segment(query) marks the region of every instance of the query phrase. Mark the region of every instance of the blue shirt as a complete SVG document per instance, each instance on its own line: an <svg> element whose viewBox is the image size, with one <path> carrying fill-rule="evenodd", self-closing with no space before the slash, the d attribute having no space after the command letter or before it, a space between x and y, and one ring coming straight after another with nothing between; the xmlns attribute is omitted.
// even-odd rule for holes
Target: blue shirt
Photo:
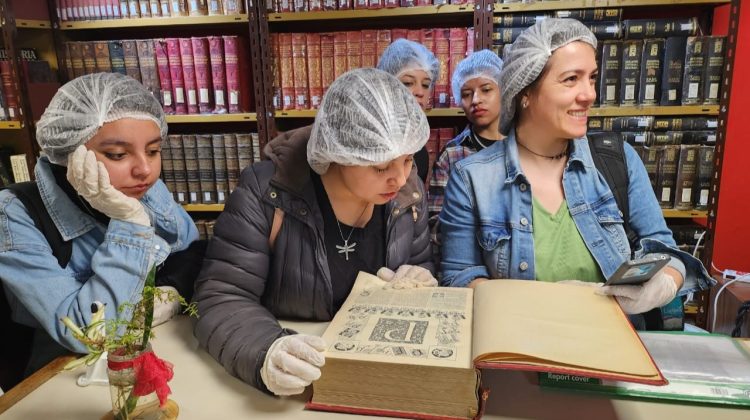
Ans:
<svg viewBox="0 0 750 420"><path fill-rule="evenodd" d="M60 267L46 239L36 227L20 200L10 191L0 191L0 276L16 322L36 328L43 328L54 340L73 351L85 352L85 347L72 337L59 319L67 315L78 325L88 324L91 318L90 305L95 301L107 303L106 318L115 319L118 306L125 302L138 302L149 267L162 263L170 253L183 250L199 236L192 220L182 207L175 202L163 182L159 180L141 199L154 227L112 219L108 225L103 225L76 206L56 183L47 159L42 157L35 167L36 180L43 202L64 241L72 240L72 256L66 268Z"/></svg>
<svg viewBox="0 0 750 420"><path fill-rule="evenodd" d="M465 286L478 277L496 278L535 279L535 263L533 237L531 189L520 165L514 127L506 139L456 163L446 189L445 200L440 219L443 242L442 255L442 285ZM622 262L630 258L631 249L623 227L622 215L607 182L595 167L586 137L572 140L569 158L563 173L563 187L570 213L586 245L606 278L610 277ZM639 248L635 252L636 259L648 253L666 253L685 264L685 280L679 295L706 288L714 283L699 260L677 248L671 233L667 227L642 162L633 148L625 143L629 183L628 193L630 213L629 224L638 237Z"/></svg>

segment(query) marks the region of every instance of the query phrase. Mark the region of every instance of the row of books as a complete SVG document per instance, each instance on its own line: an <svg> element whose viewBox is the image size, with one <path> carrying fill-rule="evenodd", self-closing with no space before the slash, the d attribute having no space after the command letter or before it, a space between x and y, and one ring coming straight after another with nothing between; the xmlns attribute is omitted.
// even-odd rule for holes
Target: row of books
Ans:
<svg viewBox="0 0 750 420"><path fill-rule="evenodd" d="M715 130L718 126L718 122L717 117L709 116L670 116L666 117L656 116L621 116L617 117L588 117L588 130L597 131L676 131Z"/></svg>
<svg viewBox="0 0 750 420"><path fill-rule="evenodd" d="M366 0L267 0L267 9L276 12L301 12L331 10L349 10L376 9L434 5L453 4L474 4L475 0Z"/></svg>
<svg viewBox="0 0 750 420"><path fill-rule="evenodd" d="M688 210L707 210L709 191L714 168L714 146L698 145L669 145L652 147L640 146L635 147L643 162L660 206L665 209Z"/></svg>
<svg viewBox="0 0 750 420"><path fill-rule="evenodd" d="M252 91L250 69L245 39L237 36L209 36L205 37L75 42L66 42L66 67L69 74L75 77L96 72L116 72L128 75L138 80L158 98L167 114L216 114L250 112L252 102Z"/></svg>
<svg viewBox="0 0 750 420"><path fill-rule="evenodd" d="M206 134L170 135L162 143L162 177L169 190L173 193L176 201L182 204L223 204L237 184L241 170L255 162L260 161L260 146L258 133L237 133L235 134Z"/></svg>
<svg viewBox="0 0 750 420"><path fill-rule="evenodd" d="M679 36L694 36L699 33L698 19L694 17L680 18L642 19L610 20L605 21L587 20L591 15L583 13L570 13L569 17L581 20L594 34L598 40L636 39ZM517 14L507 18L503 15L495 17L492 38L494 44L508 44L514 42L527 27L549 16L542 15L527 15ZM519 24L512 26L507 26L517 22Z"/></svg>
<svg viewBox="0 0 750 420"><path fill-rule="evenodd" d="M432 51L440 62L440 70L438 78L434 83L432 106L439 108L446 108L452 105L450 82L453 70L462 59L473 50L474 28L433 28L412 30L404 29L391 29L317 33L271 33L271 47L274 60L274 105L277 109L292 110L317 109L324 93L335 78L349 70L362 67L375 67L383 51L393 40L404 38L419 42Z"/></svg>
<svg viewBox="0 0 750 420"><path fill-rule="evenodd" d="M0 121L19 121L21 118L21 111L19 107L18 95L13 78L11 66L10 62L3 58L0 62Z"/></svg>
<svg viewBox="0 0 750 420"><path fill-rule="evenodd" d="M56 11L59 21L74 21L133 18L196 16L232 15L244 13L244 1L240 0L55 0Z"/></svg>
<svg viewBox="0 0 750 420"><path fill-rule="evenodd" d="M557 18L569 18L579 20L585 22L617 21L622 19L623 8L596 8L594 9L578 9L549 11L510 13L497 14L493 16L493 26L498 27L510 28L517 27L528 27L533 25L544 19L552 17Z"/></svg>
<svg viewBox="0 0 750 420"><path fill-rule="evenodd" d="M34 118L38 119L59 85L56 73L47 61L40 58L35 50L31 48L22 48L18 51L20 58L21 71L29 85L29 103ZM19 93L15 84L7 52L4 48L0 48L0 121L20 121L22 112L19 101Z"/></svg>
<svg viewBox="0 0 750 420"><path fill-rule="evenodd" d="M597 83L599 105L603 106L616 105L628 106L639 105L681 105L718 104L723 71L725 38L720 36L700 36L696 37L682 37L656 38L644 40L608 41L601 43L597 50L599 65L599 76Z"/></svg>
<svg viewBox="0 0 750 420"><path fill-rule="evenodd" d="M194 222L198 231L200 240L210 240L213 236L214 228L216 221L215 219L195 219Z"/></svg>

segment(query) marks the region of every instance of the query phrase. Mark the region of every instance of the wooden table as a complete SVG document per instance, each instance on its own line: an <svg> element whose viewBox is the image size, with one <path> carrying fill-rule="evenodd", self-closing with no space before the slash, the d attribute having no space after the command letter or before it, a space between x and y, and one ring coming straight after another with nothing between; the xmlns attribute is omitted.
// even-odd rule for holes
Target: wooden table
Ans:
<svg viewBox="0 0 750 420"><path fill-rule="evenodd" d="M180 419L220 420L235 419L328 419L332 420L353 418L370 419L375 418L304 410L303 405L309 397L309 391L301 396L279 398L271 397L230 376L211 356L197 346L197 342L193 336L191 319L179 317L157 328L153 346L157 354L175 365L175 377L170 383L173 393L171 397L180 407ZM546 389L534 385L536 375L519 372L501 371L484 371L483 381L491 390L484 419L632 419L701 420L750 419L750 410L709 406L685 405L610 398L598 395ZM0 415L3 420L68 419L100 419L111 407L108 387L92 385L84 388L75 385L75 379L83 370L72 372L59 372L45 382L43 375L25 383L27 387L39 386ZM326 324L308 324L284 323L300 331L321 334ZM0 398L0 413L4 404L9 404L8 393ZM62 363L48 368L59 369Z"/></svg>

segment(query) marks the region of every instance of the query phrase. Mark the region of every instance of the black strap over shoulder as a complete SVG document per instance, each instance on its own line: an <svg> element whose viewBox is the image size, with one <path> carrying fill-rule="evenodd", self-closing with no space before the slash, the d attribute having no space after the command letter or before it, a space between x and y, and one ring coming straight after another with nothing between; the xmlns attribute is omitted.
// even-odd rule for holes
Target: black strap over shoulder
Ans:
<svg viewBox="0 0 750 420"><path fill-rule="evenodd" d="M70 260L72 253L72 241L64 241L47 210L42 199L36 182L30 181L20 183L10 184L4 188L13 192L26 208L38 230L42 233L48 242L61 268L65 268Z"/></svg>
<svg viewBox="0 0 750 420"><path fill-rule="evenodd" d="M587 135L592 157L596 167L605 179L613 194L623 219L623 226L629 242L632 255L638 245L637 236L629 226L629 206L628 193L629 181L627 163L624 148L624 143L619 133L613 132L606 132L602 133L591 133Z"/></svg>

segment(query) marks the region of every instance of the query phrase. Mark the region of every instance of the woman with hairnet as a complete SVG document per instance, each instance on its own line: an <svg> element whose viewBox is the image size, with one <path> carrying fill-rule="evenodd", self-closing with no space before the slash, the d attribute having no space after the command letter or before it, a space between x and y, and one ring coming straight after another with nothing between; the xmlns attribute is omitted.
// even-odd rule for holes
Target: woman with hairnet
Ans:
<svg viewBox="0 0 750 420"><path fill-rule="evenodd" d="M396 76L413 94L421 108L425 110L430 106L433 86L439 75L440 64L432 52L421 44L402 38L394 41L385 49L378 62L377 68ZM414 153L414 159L420 179L426 181L429 169L429 156L425 147Z"/></svg>
<svg viewBox="0 0 750 420"><path fill-rule="evenodd" d="M595 58L596 37L582 23L569 19L546 19L525 30L506 53L500 81L502 106L500 128L506 139L456 164L450 178L440 219L443 238L442 281L445 285L471 287L490 278L506 278L552 281L575 279L595 285L610 277L621 264L630 258L631 251L617 204L608 184L595 167L586 137L588 111L594 102L597 65ZM669 303L677 295L706 287L711 282L700 262L687 253L678 250L664 220L643 165L634 149L624 144L629 181L630 225L637 236L636 256L652 253L666 253L672 257L669 265L643 285L603 286L598 292L615 296L627 314L640 314Z"/></svg>
<svg viewBox="0 0 750 420"><path fill-rule="evenodd" d="M21 200L8 190L0 191L0 275L16 322L33 327L36 331L28 374L64 351L60 345L75 352L86 352L85 347L70 334L59 320L68 316L78 325L88 325L92 314L90 309L95 300L106 304L106 318L117 318L117 308L139 296L150 268L161 263L173 252L185 249L198 236L196 227L187 213L176 203L160 178L160 143L168 132L162 108L156 99L136 80L120 74L100 73L82 76L67 83L59 89L37 124L36 138L43 152L35 167L36 183L44 208L54 222L62 241L72 242L71 257L64 269L60 266L46 237L37 227ZM176 302L162 304L157 299L154 322L159 323L171 317L179 306Z"/></svg>
<svg viewBox="0 0 750 420"><path fill-rule="evenodd" d="M423 185L412 169L412 155L424 145L430 135L426 117L409 91L394 76L373 68L352 70L336 79L325 94L313 125L284 133L265 146L266 160L244 170L238 185L217 220L195 291L200 315L194 330L199 342L231 374L260 389L279 395L296 395L320 375L325 345L321 338L296 333L281 327L276 318L330 321L348 295L359 271L375 273L395 287L436 286L433 274Z"/></svg>

